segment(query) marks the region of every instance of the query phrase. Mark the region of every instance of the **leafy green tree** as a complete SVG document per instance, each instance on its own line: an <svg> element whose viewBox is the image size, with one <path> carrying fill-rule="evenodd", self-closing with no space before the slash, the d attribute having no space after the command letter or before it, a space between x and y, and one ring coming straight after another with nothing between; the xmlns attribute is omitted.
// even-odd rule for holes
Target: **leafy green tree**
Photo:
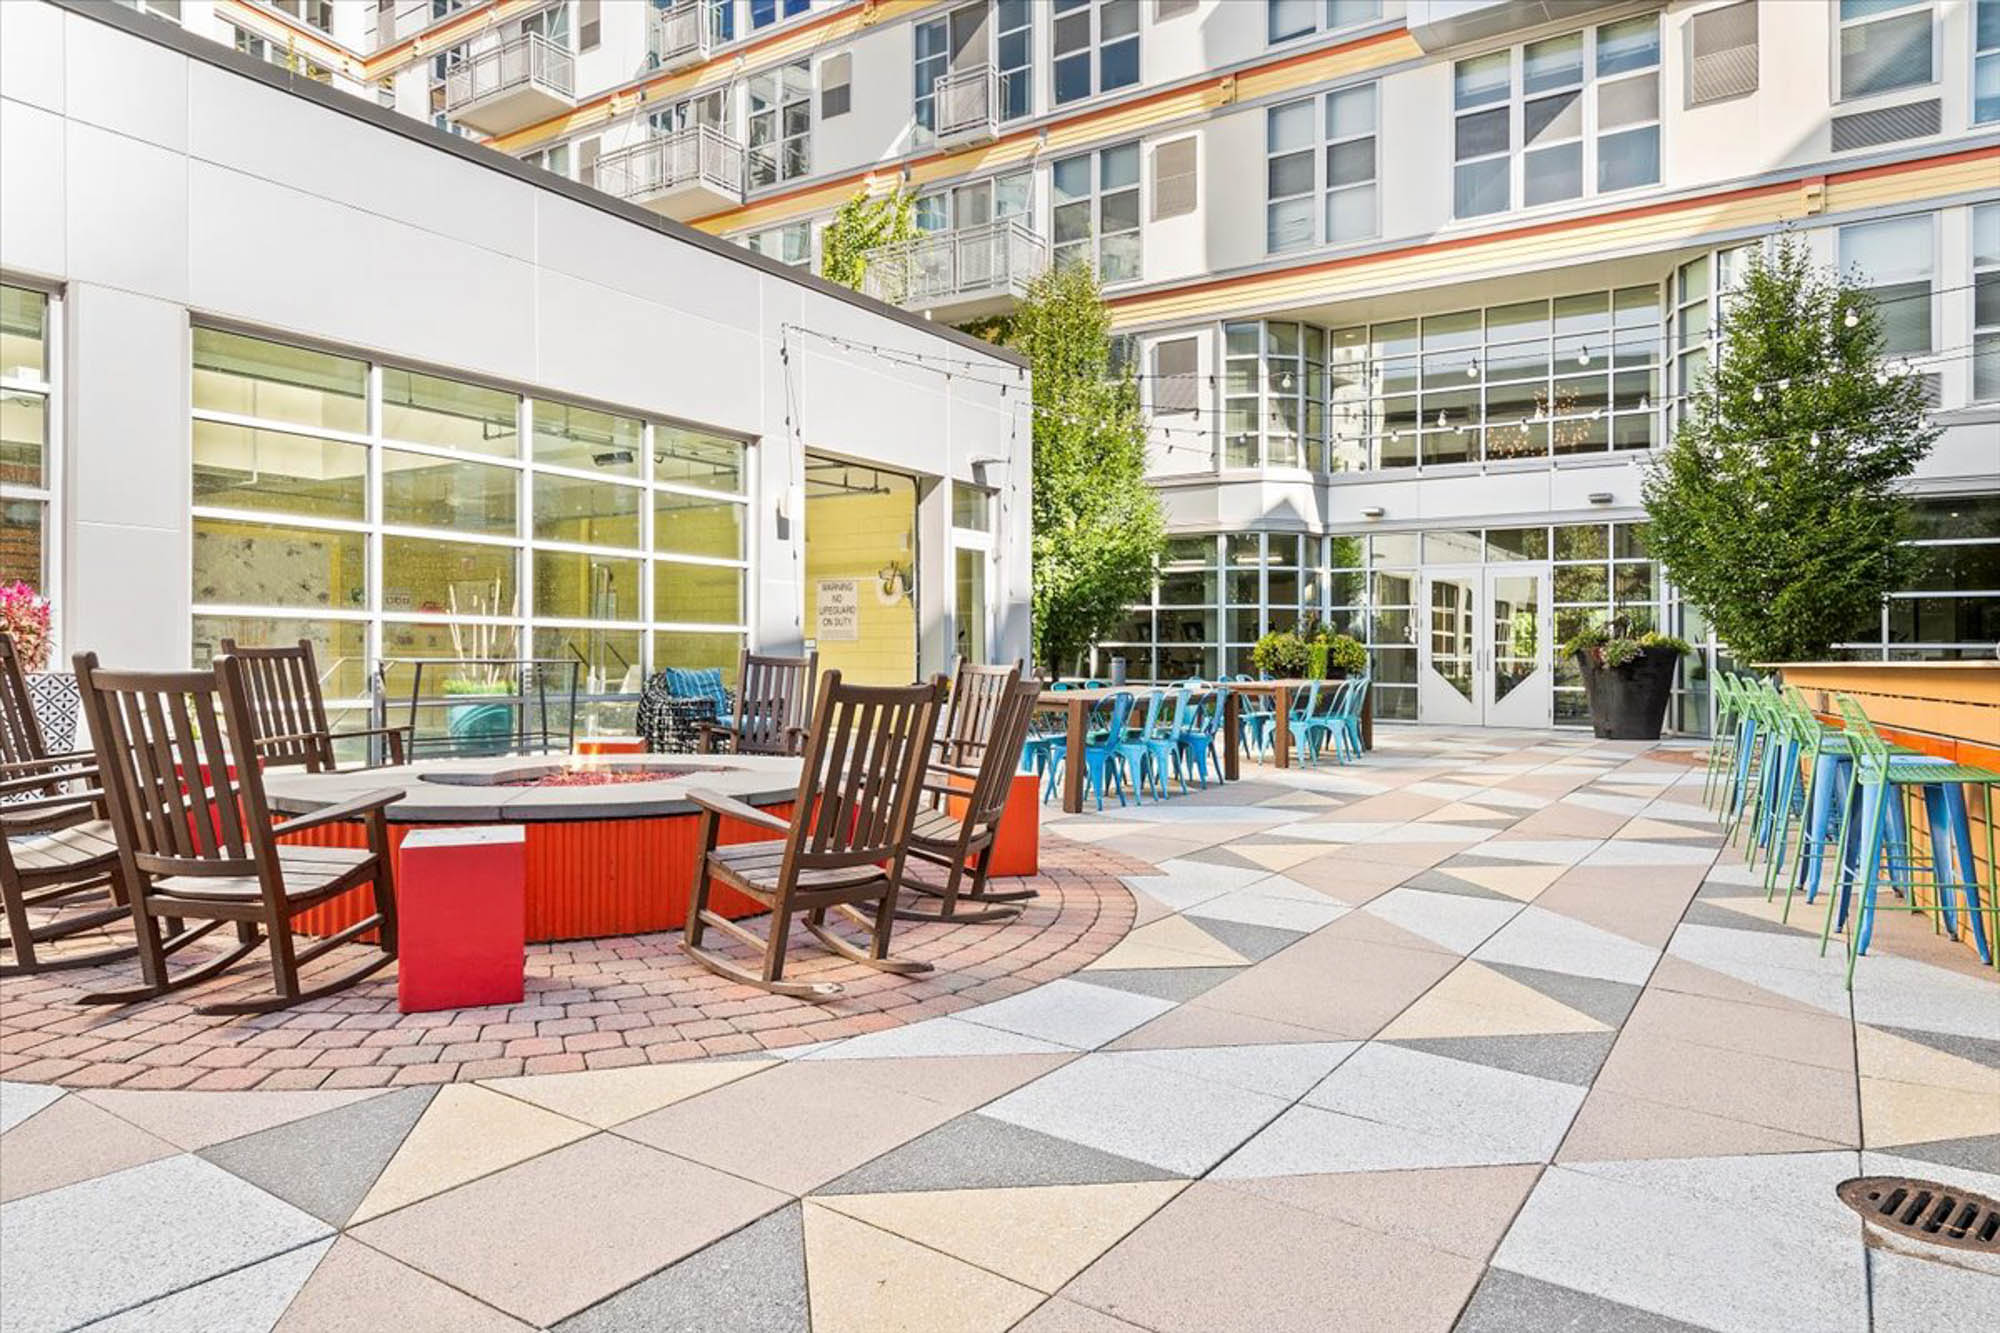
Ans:
<svg viewBox="0 0 2000 1333"><path fill-rule="evenodd" d="M1785 235L1771 253L1754 256L1721 328L1719 355L1697 383L1676 437L1650 467L1642 490L1649 515L1647 543L1687 600L1703 612L1739 661L1812 660L1875 619L1883 593L1900 585L1910 568L1911 550L1898 544L1906 532L1907 506L1898 490L1939 434L1927 421L1921 377L1885 362L1882 319L1869 295L1855 283L1814 263L1801 240Z"/></svg>
<svg viewBox="0 0 2000 1333"><path fill-rule="evenodd" d="M1033 388L1033 628L1036 659L1054 673L1073 672L1089 647L1123 621L1128 605L1149 599L1154 568L1165 544L1164 520L1158 498L1144 480L1147 432L1131 372L1112 377L1108 349L1109 320L1094 273L1085 265L1066 263L1032 280L1009 331L1009 344L1029 359Z"/></svg>
<svg viewBox="0 0 2000 1333"><path fill-rule="evenodd" d="M867 266L867 253L876 247L914 238L917 234L914 218L914 196L899 187L886 196L872 196L864 189L842 204L821 236L821 275L827 279L860 291Z"/></svg>

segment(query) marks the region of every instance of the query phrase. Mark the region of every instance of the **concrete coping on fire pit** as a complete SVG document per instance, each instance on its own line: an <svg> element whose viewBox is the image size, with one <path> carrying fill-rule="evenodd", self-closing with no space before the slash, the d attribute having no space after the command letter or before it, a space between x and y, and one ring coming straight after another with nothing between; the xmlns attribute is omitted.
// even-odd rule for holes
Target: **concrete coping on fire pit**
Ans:
<svg viewBox="0 0 2000 1333"><path fill-rule="evenodd" d="M785 757L674 755L596 756L547 755L433 759L397 767L317 774L280 771L266 773L267 800L274 811L286 815L306 814L374 792L398 788L403 794L386 812L392 823L431 823L531 822L653 818L690 815L698 809L686 796L690 789L707 789L760 807L789 801L795 794L802 761ZM675 775L658 781L630 781L588 786L509 786L556 769L582 766L620 770L647 767L669 770Z"/></svg>

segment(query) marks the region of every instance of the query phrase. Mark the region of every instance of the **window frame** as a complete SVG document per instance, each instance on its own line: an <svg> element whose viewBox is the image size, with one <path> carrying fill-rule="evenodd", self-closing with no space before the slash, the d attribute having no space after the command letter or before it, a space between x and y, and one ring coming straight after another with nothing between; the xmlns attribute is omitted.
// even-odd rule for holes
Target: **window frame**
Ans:
<svg viewBox="0 0 2000 1333"><path fill-rule="evenodd" d="M1080 246L1088 245L1094 270L1105 287L1144 279L1144 160L1142 140L1135 139L1057 158L1050 165L1050 247L1052 264L1065 262L1064 250L1073 252ZM1090 227L1088 239L1057 245L1054 224L1056 209L1073 206L1088 199ZM1104 242L1108 237L1136 237L1135 272L1114 278L1104 276ZM1091 184L1087 195L1064 200L1057 197L1056 172L1064 166L1077 161L1088 162ZM1133 194L1135 221L1134 227L1107 234L1102 224L1107 197ZM1104 188L1104 161L1109 155L1130 151L1136 175L1132 183L1107 192Z"/></svg>
<svg viewBox="0 0 2000 1333"><path fill-rule="evenodd" d="M1144 77L1142 31L1144 26L1140 0L1049 0L1050 54L1049 96L1051 108L1073 107L1121 91L1143 87ZM1130 79L1107 88L1103 78L1106 51L1128 43L1132 46L1133 74ZM1066 97L1062 96L1058 71L1063 61L1075 59L1079 55L1085 56L1089 73L1088 90ZM1056 45L1063 22L1083 15L1088 36L1083 46L1060 51ZM1132 30L1106 41L1102 33L1105 13L1119 6L1128 7L1133 19Z"/></svg>
<svg viewBox="0 0 2000 1333"><path fill-rule="evenodd" d="M815 84L810 55L759 70L743 80L743 112L746 191L775 188L812 176L812 142L816 127ZM787 110L804 107L805 127L794 134L785 130ZM775 133L764 144L755 142L758 116L769 116ZM772 98L768 109L757 108L760 80L771 81ZM756 175L760 154L771 163L772 179L760 182ZM798 170L787 170L792 145L800 145Z"/></svg>
<svg viewBox="0 0 2000 1333"><path fill-rule="evenodd" d="M1381 235L1381 129L1379 80L1373 80L1326 90L1266 107L1265 235L1267 255L1290 254L1305 250L1358 243ZM1334 238L1331 233L1331 212L1335 195L1357 193L1365 188L1374 192L1371 226L1363 233L1349 237ZM1366 180L1337 186L1332 183L1331 157L1335 149L1366 140L1372 145L1373 170ZM1271 163L1279 156L1289 157L1301 154L1311 154L1313 182L1308 191L1273 198ZM1277 206L1303 199L1311 201L1311 235L1291 245L1275 245L1272 226ZM1271 136L1280 114L1309 106L1312 112L1313 138L1303 147L1278 153L1271 148ZM1335 102L1366 92L1371 110L1368 131L1335 136L1332 123Z"/></svg>
<svg viewBox="0 0 2000 1333"><path fill-rule="evenodd" d="M1941 78L1941 25L1935 0L1907 0L1896 8L1851 19L1843 17L1840 10L1841 0L1828 0L1832 19L1830 47L1830 83L1833 105L1839 106L1907 95L1918 89L1937 87ZM1847 31L1904 18L1919 12L1928 14L1929 54L1929 77L1925 80L1867 92L1848 92L1844 75L1842 44Z"/></svg>
<svg viewBox="0 0 2000 1333"><path fill-rule="evenodd" d="M1969 45L1971 49L1971 77L1967 99L1969 123L1973 125L2000 124L2000 0L1972 0L1968 13L1968 21L1971 26ZM1980 73L1983 66L1992 69L1992 104L1989 114L1982 116L1979 110ZM1979 38L1982 10L1993 14L1993 45L1982 47Z"/></svg>
<svg viewBox="0 0 2000 1333"><path fill-rule="evenodd" d="M1454 139L1450 183L1452 223L1466 224L1522 212L1553 210L1600 198L1614 198L1660 187L1666 158L1665 75L1665 40L1658 13L1652 12L1586 25L1576 29L1456 58L1453 62L1452 126ZM1651 130L1655 149L1653 179L1604 188L1605 141ZM1551 154L1577 144L1579 189L1573 194L1552 195L1533 203L1528 201L1530 155ZM1604 31L1643 21L1652 23L1652 60L1649 64L1602 73ZM1571 38L1579 39L1578 80L1529 89L1529 48L1549 46ZM1487 167L1504 158L1507 164L1507 192L1504 206L1472 212L1460 212L1460 175L1469 168ZM1648 79L1654 83L1653 115L1606 129L1602 123L1603 90ZM1530 107L1574 92L1578 117L1575 132L1557 141L1529 142L1528 117ZM1475 101L1463 102L1457 85L1464 68L1504 53L1507 59L1507 87L1503 97L1483 96ZM1506 148L1459 156L1460 124L1505 110L1507 139Z"/></svg>
<svg viewBox="0 0 2000 1333"><path fill-rule="evenodd" d="M534 657L536 634L555 630L630 634L638 643L638 657L623 663L649 673L656 634L714 633L752 644L756 616L756 442L738 435L573 397L542 394L512 385L220 322L203 321L194 326L321 355L360 361L365 365L365 429L351 431L189 404L190 430L200 422L272 432L366 450L361 518L305 514L249 503L189 504L191 530L202 523L269 524L288 530L357 536L363 541L365 590L360 607L315 605L306 596L293 606L202 599L191 592L188 617L362 624L369 664L384 659L386 636L403 628L485 624L508 631L514 657ZM459 548L506 550L513 564L514 599L510 614L453 613L389 605L385 592L384 547L395 539L449 543ZM384 371L408 372L511 397L515 432L512 454L473 452L443 443L408 440L384 426ZM385 465L390 455L482 466L509 477L514 499L511 535L390 519L386 511ZM537 554L597 557L636 566L635 614L625 618L570 615L537 607ZM537 404L611 417L640 426L636 442L644 460L632 476L618 475L536 457ZM635 505L631 544L608 540L578 541L538 534L535 501L541 481L581 483L629 498ZM661 549L655 516L661 497L681 497L735 507L737 542L734 556L701 555ZM712 623L660 618L657 589L664 572L677 567L736 570L738 583L737 619ZM669 432L690 431L737 445L739 487L733 491L666 478L658 462ZM329 700L337 707L359 707L368 701L360 695ZM612 685L600 698L630 701ZM199 459L189 453L190 480Z"/></svg>
<svg viewBox="0 0 2000 1333"><path fill-rule="evenodd" d="M5 484L2 500L37 504L41 511L40 565L36 591L51 604L50 662L61 663L64 641L64 528L65 474L63 398L64 299L60 290L0 274L0 284L40 296L43 302L42 373L38 376L0 373L0 394L28 394L42 399L42 485Z"/></svg>
<svg viewBox="0 0 2000 1333"><path fill-rule="evenodd" d="M1858 262L1847 259L1844 253L1848 236L1855 232L1922 222L1928 234L1926 321L1923 347L1919 349L1885 348L1884 358L1915 362L1936 356L1940 346L1941 303L1939 299L1940 215L1937 210L1918 210L1835 225L1833 241L1836 268L1844 274L1858 268ZM1874 281L1872 275L1863 274L1865 289L1871 296L1884 289L1915 285L1916 279Z"/></svg>
<svg viewBox="0 0 2000 1333"><path fill-rule="evenodd" d="M1275 25L1280 8L1287 0L1266 0L1265 30L1267 48L1296 42L1308 37L1357 29L1381 21L1383 17L1382 0L1362 0L1372 6L1372 11L1365 17L1336 22L1336 16L1343 11L1343 0L1304 0L1313 15L1309 25L1281 35L1276 32Z"/></svg>

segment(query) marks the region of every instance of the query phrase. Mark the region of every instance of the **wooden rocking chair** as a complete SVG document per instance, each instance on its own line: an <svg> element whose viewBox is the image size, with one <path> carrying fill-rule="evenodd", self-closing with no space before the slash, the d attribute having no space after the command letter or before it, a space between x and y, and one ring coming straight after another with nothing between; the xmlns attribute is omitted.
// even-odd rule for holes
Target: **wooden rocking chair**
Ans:
<svg viewBox="0 0 2000 1333"><path fill-rule="evenodd" d="M95 965L133 957L136 947L114 947L39 959L35 946L93 930L129 915L115 878L117 847L89 752L49 753L12 637L0 631L0 794L15 798L0 806L0 898L8 934L0 940L0 976ZM29 917L30 908L84 908L34 926Z"/></svg>
<svg viewBox="0 0 2000 1333"><path fill-rule="evenodd" d="M782 978L792 916L806 913L805 928L833 953L876 969L904 974L930 971L930 964L890 958L888 950L907 846L928 755L947 687L941 675L928 684L900 687L842 685L838 671L828 671L822 684L789 822L717 793L688 792L703 811L694 887L682 949L705 967L726 978L783 995L820 1001L842 993L835 983L786 982ZM708 906L716 881L770 908L769 937L762 938ZM753 972L703 947L704 932L711 926L763 952L761 972ZM719 822L726 816L785 836L778 840L718 846ZM832 933L825 924L829 908L871 932L866 950ZM863 914L859 905L873 902L873 915Z"/></svg>
<svg viewBox="0 0 2000 1333"><path fill-rule="evenodd" d="M1018 903L1037 896L1033 889L994 893L987 889L988 873L1000 822L1042 685L1039 680L1021 680L1021 667L960 666L947 717L937 744L938 759L927 772L923 803L913 824L909 855L946 871L941 888L906 877L905 890L939 902L935 908L905 902L896 913L903 919L977 923L1010 920L1021 912ZM960 886L969 867L972 875L970 887L961 892ZM961 910L961 902L977 905L975 910Z"/></svg>
<svg viewBox="0 0 2000 1333"><path fill-rule="evenodd" d="M734 717L726 722L701 724L701 753L715 753L720 745L737 754L799 755L806 739L808 725L813 719L814 686L817 670L817 651L801 658L752 655L746 650L740 654Z"/></svg>
<svg viewBox="0 0 2000 1333"><path fill-rule="evenodd" d="M212 671L133 672L101 670L93 653L74 658L80 694L97 751L117 842L120 876L136 924L142 986L85 996L82 1003L118 1004L151 998L216 976L268 938L275 995L196 1006L202 1014L263 1012L337 992L386 966L396 957L397 925L385 807L400 797L400 788L373 792L313 814L273 825L264 794L261 767L244 753L230 754L223 738L256 736L244 664L233 656L219 657ZM306 909L363 885L372 885L376 911L354 924L303 949L296 948L290 923ZM299 967L370 930L378 931L380 954L309 990L300 988ZM367 850L280 845L278 837L354 817L366 819L370 844ZM238 946L210 961L169 977L165 958L224 922L236 923Z"/></svg>
<svg viewBox="0 0 2000 1333"><path fill-rule="evenodd" d="M221 652L242 662L259 759L264 767L301 766L314 773L336 771L335 740L383 737L391 766L405 763L411 726L348 729L337 733L330 730L312 641L303 638L294 646L244 647L227 637L221 641Z"/></svg>

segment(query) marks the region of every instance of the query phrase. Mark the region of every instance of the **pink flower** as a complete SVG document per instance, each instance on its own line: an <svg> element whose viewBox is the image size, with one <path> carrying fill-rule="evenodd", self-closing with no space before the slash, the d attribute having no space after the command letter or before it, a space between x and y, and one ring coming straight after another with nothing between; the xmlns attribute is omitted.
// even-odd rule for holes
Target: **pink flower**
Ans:
<svg viewBox="0 0 2000 1333"><path fill-rule="evenodd" d="M0 629L12 637L16 653L24 670L39 671L46 668L50 649L51 610L49 601L23 581L0 586Z"/></svg>

